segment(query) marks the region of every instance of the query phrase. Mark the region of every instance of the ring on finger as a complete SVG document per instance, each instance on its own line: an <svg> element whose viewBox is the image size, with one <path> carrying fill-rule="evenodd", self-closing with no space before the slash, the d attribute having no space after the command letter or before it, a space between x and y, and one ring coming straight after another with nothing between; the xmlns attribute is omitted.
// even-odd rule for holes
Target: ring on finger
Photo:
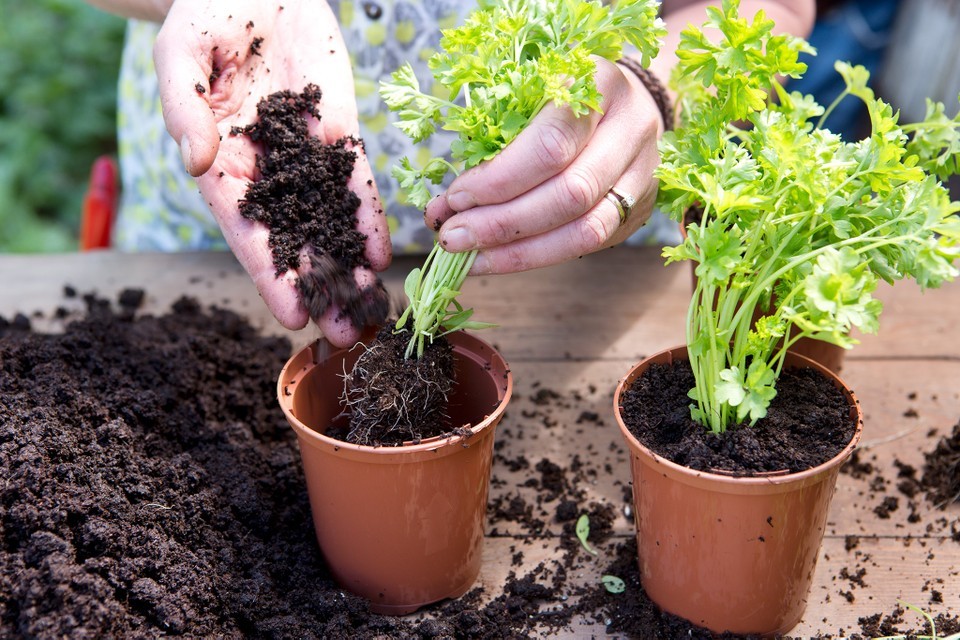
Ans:
<svg viewBox="0 0 960 640"><path fill-rule="evenodd" d="M633 208L636 203L636 199L632 196L621 191L614 186L603 196L608 200L616 207L619 215L619 222L621 227L626 222Z"/></svg>

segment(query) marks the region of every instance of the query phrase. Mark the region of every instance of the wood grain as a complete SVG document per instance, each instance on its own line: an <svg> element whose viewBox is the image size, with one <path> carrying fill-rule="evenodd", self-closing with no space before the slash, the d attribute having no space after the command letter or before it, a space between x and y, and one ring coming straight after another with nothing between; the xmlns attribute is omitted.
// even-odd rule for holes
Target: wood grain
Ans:
<svg viewBox="0 0 960 640"><path fill-rule="evenodd" d="M476 318L501 323L483 336L498 347L512 366L516 382L515 397L499 430L490 504L519 498L542 524L535 532L516 521L497 519L492 509L480 583L495 595L510 570L522 573L541 561L559 560L564 525L556 521L558 501L544 501L537 465L545 459L567 469L568 485L582 494L581 504L609 505L616 512L612 539L599 547L601 557L570 578L584 585L597 585L604 555L633 531L624 509L629 503L629 463L613 414L612 395L617 381L640 356L683 342L683 322L691 287L688 265L664 267L656 249L617 248L559 266L527 273L468 279L462 301L476 308ZM860 456L875 467L865 478L841 473L806 615L792 636L859 632L858 617L893 610L899 598L935 613L960 614L960 544L949 536L960 515L960 504L939 511L920 495L911 500L895 490L903 464L921 469L924 455L960 418L960 283L924 293L910 283L878 292L885 305L879 336L862 336L862 344L847 355L843 376L859 396L867 417ZM140 287L148 293L141 313L163 313L181 294L239 311L263 332L289 336L295 349L317 336L315 328L289 333L275 322L231 254L221 253L141 254L99 253L0 257L0 315L9 318L18 311L29 315L39 330L56 331L64 323L53 316L58 307L79 313L83 300L64 297L64 286L113 299L125 287ZM884 484L898 500L898 508L883 520L875 512L879 498L869 489L871 482ZM383 277L392 295L400 295L404 275L419 259L402 258ZM604 636L604 626L581 620L559 637L582 638ZM866 569L861 587L840 576L843 569ZM932 588L942 593L943 603L931 602ZM511 558L520 549L523 561L515 567Z"/></svg>

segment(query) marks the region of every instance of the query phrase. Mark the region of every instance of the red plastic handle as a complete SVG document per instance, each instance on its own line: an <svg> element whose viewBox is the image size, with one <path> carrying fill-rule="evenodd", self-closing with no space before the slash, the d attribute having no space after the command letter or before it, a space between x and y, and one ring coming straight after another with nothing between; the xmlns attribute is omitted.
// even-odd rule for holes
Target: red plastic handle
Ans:
<svg viewBox="0 0 960 640"><path fill-rule="evenodd" d="M113 221L116 213L118 193L118 171L115 161L109 156L99 156L92 166L88 190L84 198L80 234L80 251L110 248Z"/></svg>

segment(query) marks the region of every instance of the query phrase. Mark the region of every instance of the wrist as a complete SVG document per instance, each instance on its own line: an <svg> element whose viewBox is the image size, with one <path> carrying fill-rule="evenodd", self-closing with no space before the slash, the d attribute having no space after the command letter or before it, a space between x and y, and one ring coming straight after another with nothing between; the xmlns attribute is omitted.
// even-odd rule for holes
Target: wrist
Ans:
<svg viewBox="0 0 960 640"><path fill-rule="evenodd" d="M664 131L672 130L674 126L674 114L672 101L666 87L655 74L641 65L638 61L626 56L617 61L617 64L627 70L638 79L650 95L656 105L662 120Z"/></svg>

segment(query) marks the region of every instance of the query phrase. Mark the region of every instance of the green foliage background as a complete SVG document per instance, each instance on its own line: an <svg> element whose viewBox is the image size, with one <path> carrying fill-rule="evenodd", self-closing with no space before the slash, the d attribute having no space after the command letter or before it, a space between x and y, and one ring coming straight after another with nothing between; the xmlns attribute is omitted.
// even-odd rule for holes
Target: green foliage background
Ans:
<svg viewBox="0 0 960 640"><path fill-rule="evenodd" d="M51 252L76 250L82 202L92 162L99 155L116 153L116 101L117 81L125 20L93 8L80 0L4 0L0 25L0 252Z"/></svg>

